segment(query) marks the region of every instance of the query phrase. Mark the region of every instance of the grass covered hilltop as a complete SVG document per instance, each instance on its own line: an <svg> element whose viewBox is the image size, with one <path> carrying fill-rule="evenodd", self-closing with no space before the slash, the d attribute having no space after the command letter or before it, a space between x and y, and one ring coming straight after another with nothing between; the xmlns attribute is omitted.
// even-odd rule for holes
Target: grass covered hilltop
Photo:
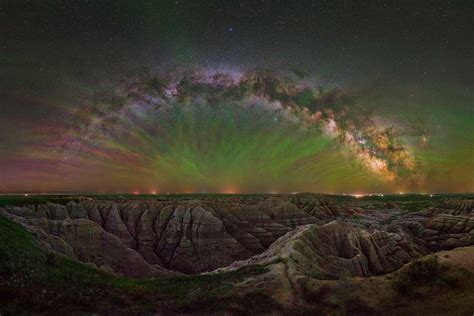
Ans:
<svg viewBox="0 0 474 316"><path fill-rule="evenodd" d="M235 271L210 275L182 276L142 280L119 277L95 269L88 265L54 253L44 251L27 231L20 225L0 216L0 275L0 300L2 312L71 312L76 311L93 312L98 310L119 311L153 312L156 302L164 310L168 309L167 304L174 309L194 307L209 309L216 308L220 309L225 308L225 301L213 302L212 297L223 294L233 283L266 271L262 266L251 266Z"/></svg>

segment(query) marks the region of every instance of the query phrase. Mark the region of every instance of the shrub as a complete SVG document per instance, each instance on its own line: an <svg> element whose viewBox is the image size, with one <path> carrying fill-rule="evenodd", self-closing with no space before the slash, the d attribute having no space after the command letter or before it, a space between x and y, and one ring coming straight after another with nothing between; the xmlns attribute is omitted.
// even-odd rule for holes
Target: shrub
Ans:
<svg viewBox="0 0 474 316"><path fill-rule="evenodd" d="M403 271L398 279L395 280L393 285L400 294L407 295L411 295L415 294L417 288L425 286L431 286L443 284L453 285L457 284L446 274L448 267L440 264L436 255L424 260L418 260L411 263L407 270Z"/></svg>
<svg viewBox="0 0 474 316"><path fill-rule="evenodd" d="M409 267L406 274L412 284L419 286L429 284L435 282L441 275L445 270L439 263L437 257L433 256L426 260L421 260L413 262Z"/></svg>
<svg viewBox="0 0 474 316"><path fill-rule="evenodd" d="M307 303L312 304L320 304L326 300L329 296L330 295L332 290L330 285L326 284L323 285L319 287L313 289L306 283L302 285L303 295L303 297Z"/></svg>

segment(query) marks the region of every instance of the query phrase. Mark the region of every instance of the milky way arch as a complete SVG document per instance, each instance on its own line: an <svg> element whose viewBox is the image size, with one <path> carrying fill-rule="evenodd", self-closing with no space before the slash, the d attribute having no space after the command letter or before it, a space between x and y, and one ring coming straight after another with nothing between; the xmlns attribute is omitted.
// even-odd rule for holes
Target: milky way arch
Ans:
<svg viewBox="0 0 474 316"><path fill-rule="evenodd" d="M217 69L201 68L175 68L158 72L140 71L124 76L112 91L99 94L78 109L71 110L67 118L68 128L55 143L55 149L61 157L57 172L61 174L77 174L76 181L85 181L92 176L99 175L98 186L104 185L101 179L110 182L105 186L120 189L154 192L163 191L217 191L222 192L312 190L329 190L346 177L350 178L355 170L359 177L370 178L374 186L381 183L391 188L416 185L420 177L416 160L401 136L403 132L372 115L353 102L354 98L340 89L324 87L320 81L302 76L290 71Z"/></svg>

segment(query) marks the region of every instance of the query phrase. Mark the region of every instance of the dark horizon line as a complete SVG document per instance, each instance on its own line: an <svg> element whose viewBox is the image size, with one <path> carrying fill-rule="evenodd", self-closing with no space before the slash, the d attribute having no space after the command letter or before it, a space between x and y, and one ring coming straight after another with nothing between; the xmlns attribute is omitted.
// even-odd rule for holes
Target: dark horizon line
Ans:
<svg viewBox="0 0 474 316"><path fill-rule="evenodd" d="M151 196L174 195L207 195L211 194L218 195L277 195L282 194L286 195L299 194L332 195L338 195L342 196L347 195L351 196L358 195L362 196L393 195L428 195L432 194L439 195L449 195L447 194L457 195L474 194L474 192L381 192L359 193L349 193L345 192L341 193L313 192L309 191L295 192L241 192L243 193L236 192L232 193L218 192L170 192L148 193L120 192L89 192L67 191L53 191L49 192L33 191L0 191L0 195L74 195L129 195L142 196L147 195Z"/></svg>

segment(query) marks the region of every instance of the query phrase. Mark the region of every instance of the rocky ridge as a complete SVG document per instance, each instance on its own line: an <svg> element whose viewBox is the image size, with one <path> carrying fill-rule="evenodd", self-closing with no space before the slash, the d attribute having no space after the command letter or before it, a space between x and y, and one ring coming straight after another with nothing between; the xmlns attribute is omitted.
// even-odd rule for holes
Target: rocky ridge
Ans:
<svg viewBox="0 0 474 316"><path fill-rule="evenodd" d="M0 209L1 213L24 226L47 248L114 273L131 277L147 277L181 273L196 274L224 267L229 270L251 264L269 265L275 262L286 262L287 272L294 279L309 275L321 279L330 279L342 276L369 276L390 273L414 259L432 252L474 245L473 200L449 200L424 206L414 211L405 210L402 204L348 200L340 201L309 194L296 195L205 198L191 200L83 200L62 205L52 203Z"/></svg>

